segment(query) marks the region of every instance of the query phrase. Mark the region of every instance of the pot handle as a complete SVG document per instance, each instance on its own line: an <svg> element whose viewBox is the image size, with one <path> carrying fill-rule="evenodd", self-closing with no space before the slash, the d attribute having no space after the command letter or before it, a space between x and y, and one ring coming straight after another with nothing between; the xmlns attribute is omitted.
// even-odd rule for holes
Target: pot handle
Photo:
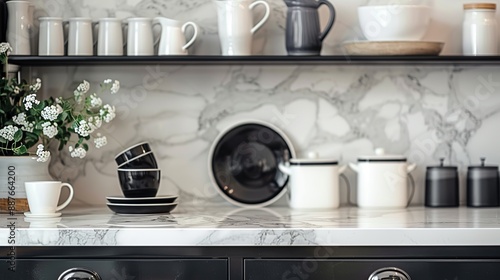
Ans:
<svg viewBox="0 0 500 280"><path fill-rule="evenodd" d="M340 174L344 173L347 167L347 165L342 165L344 166L339 167L338 173Z"/></svg>
<svg viewBox="0 0 500 280"><path fill-rule="evenodd" d="M343 179L346 185L347 189L347 201L349 206L357 206L357 204L356 203L351 201L351 193L350 195L351 190L351 186L348 179L346 175L341 173L340 176L341 179ZM347 166L344 166L344 170L345 168Z"/></svg>
<svg viewBox="0 0 500 280"><path fill-rule="evenodd" d="M414 163L407 166L407 173L409 173L416 169L416 166L418 166Z"/></svg>
<svg viewBox="0 0 500 280"><path fill-rule="evenodd" d="M410 185L409 183L411 189L410 194L406 207L408 207L410 204L413 198L415 191L415 182L413 176L410 174L408 174L408 179L410 183Z"/></svg>
<svg viewBox="0 0 500 280"><path fill-rule="evenodd" d="M349 166L353 171L358 172L358 165L353 163L349 163Z"/></svg>
<svg viewBox="0 0 500 280"><path fill-rule="evenodd" d="M292 175L292 174L289 162L286 162L286 164L282 163L281 164L280 162L278 166L279 170L288 175Z"/></svg>

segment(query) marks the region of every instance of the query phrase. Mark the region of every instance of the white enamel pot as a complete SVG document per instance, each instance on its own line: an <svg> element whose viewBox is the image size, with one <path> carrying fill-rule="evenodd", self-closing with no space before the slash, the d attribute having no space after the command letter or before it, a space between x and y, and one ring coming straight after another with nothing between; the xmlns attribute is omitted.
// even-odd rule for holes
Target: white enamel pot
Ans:
<svg viewBox="0 0 500 280"><path fill-rule="evenodd" d="M339 166L337 161L330 159L318 159L316 154L314 153L309 155L309 158L303 159L291 159L288 163L279 165L279 169L290 176L290 182L288 186L289 190L289 203L291 208L298 209L333 209L339 207L339 176L346 168L346 166Z"/></svg>
<svg viewBox="0 0 500 280"><path fill-rule="evenodd" d="M358 175L357 201L357 205L362 208L406 208L409 204L413 196L415 188L413 178L408 174L416 168L416 164L409 164L404 156L394 155L385 155L383 149L377 149L375 156L359 156L357 164L351 163L349 165ZM409 178L411 183L411 191L409 188L408 182Z"/></svg>

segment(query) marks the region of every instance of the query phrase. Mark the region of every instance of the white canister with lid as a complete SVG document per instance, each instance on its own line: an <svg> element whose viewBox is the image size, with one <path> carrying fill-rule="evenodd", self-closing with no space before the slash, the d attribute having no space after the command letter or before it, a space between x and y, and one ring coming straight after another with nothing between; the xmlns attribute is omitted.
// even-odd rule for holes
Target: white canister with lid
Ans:
<svg viewBox="0 0 500 280"><path fill-rule="evenodd" d="M290 176L289 193L290 198L289 203L291 208L298 209L333 209L339 207L339 175L345 170L346 166L339 167L338 161L331 159L324 159L318 158L318 154L313 152L308 154L308 158L300 159L295 158L290 160L287 164L280 164L279 169Z"/></svg>
<svg viewBox="0 0 500 280"><path fill-rule="evenodd" d="M467 4L464 4L463 38L463 55L498 55L498 30L496 16L496 4L492 3L471 3Z"/></svg>
<svg viewBox="0 0 500 280"><path fill-rule="evenodd" d="M389 155L385 154L384 150L379 148L375 150L375 155L363 156L358 156L357 164L351 163L349 165L354 171L358 173L357 198L357 205L362 208L406 208L410 202L414 192L414 186L412 183L412 191L408 193L408 174L416 168L416 164L408 164L406 158L401 155Z"/></svg>

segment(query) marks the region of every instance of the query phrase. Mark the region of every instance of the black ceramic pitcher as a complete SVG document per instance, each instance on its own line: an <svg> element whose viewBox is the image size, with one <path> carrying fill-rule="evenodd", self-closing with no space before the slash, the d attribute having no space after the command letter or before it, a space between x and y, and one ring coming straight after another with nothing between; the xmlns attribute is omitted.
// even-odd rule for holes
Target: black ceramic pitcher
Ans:
<svg viewBox="0 0 500 280"><path fill-rule="evenodd" d="M286 23L286 48L289 55L319 55L322 47L322 42L332 27L335 19L335 10L332 4L327 0L284 0L288 8ZM321 33L320 28L318 9L322 5L326 5L330 11L330 16L327 24L324 30Z"/></svg>

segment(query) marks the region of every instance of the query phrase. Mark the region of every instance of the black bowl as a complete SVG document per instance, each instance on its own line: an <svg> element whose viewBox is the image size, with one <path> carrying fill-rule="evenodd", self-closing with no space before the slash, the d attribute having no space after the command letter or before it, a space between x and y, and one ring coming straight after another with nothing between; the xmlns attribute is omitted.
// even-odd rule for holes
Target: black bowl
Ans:
<svg viewBox="0 0 500 280"><path fill-rule="evenodd" d="M158 165L155 157L153 153L152 152L148 152L137 157L118 166L119 169L158 169Z"/></svg>
<svg viewBox="0 0 500 280"><path fill-rule="evenodd" d="M132 146L121 152L115 157L115 161L118 165L119 166L126 162L152 151L148 143L147 142L143 142Z"/></svg>
<svg viewBox="0 0 500 280"><path fill-rule="evenodd" d="M161 171L158 169L118 169L118 175L121 188L123 193L125 197L153 197L157 194L160 182L161 176Z"/></svg>

